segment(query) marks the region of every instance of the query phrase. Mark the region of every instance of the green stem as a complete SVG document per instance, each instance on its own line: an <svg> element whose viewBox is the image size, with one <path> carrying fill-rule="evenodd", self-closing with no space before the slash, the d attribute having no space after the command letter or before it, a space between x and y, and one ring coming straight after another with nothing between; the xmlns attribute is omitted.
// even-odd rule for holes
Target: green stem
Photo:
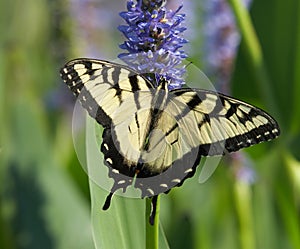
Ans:
<svg viewBox="0 0 300 249"><path fill-rule="evenodd" d="M251 195L251 191L250 187L247 183L239 182L239 181L235 183L235 201L239 220L240 228L240 236L241 248L244 249L254 249L255 247L255 236L253 222L252 223L253 218L252 213L253 213L252 206Z"/></svg>
<svg viewBox="0 0 300 249"><path fill-rule="evenodd" d="M249 65L255 77L258 84L259 89L261 90L262 96L270 111L275 114L278 114L276 103L273 96L272 91L271 83L268 76L263 57L262 49L261 47L248 11L241 0L228 0L231 5L233 11L235 15L236 20L242 36L243 41L243 45L245 50Z"/></svg>
<svg viewBox="0 0 300 249"><path fill-rule="evenodd" d="M156 213L153 225L150 225L149 220L149 215L151 212L152 203L151 205L151 199L147 198L146 201L146 210L145 214L146 224L146 249L158 249L159 247L159 222L160 196L158 196L157 201Z"/></svg>

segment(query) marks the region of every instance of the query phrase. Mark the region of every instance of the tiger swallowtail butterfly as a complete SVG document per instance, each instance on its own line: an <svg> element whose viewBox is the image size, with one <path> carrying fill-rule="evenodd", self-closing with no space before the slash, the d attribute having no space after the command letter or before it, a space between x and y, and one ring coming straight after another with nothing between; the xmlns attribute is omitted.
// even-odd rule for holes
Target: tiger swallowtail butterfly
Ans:
<svg viewBox="0 0 300 249"><path fill-rule="evenodd" d="M138 188L142 191L141 198L147 197L152 198L152 212L150 216L150 223L153 224L156 208L157 196L161 193L166 193L173 187L182 185L186 179L193 176L202 156L222 155L226 152L233 152L246 147L276 138L280 133L278 124L272 117L262 110L249 104L225 95L208 90L184 88L173 90L168 90L168 83L162 76L158 82L152 82L145 76L126 66L102 60L88 59L76 59L67 63L60 71L62 79L79 99L82 105L93 118L104 128L101 149L104 155L104 163L109 167L109 176L115 181L103 207L104 211L109 208L112 195L119 189L126 191L126 188L134 183L134 187Z"/></svg>

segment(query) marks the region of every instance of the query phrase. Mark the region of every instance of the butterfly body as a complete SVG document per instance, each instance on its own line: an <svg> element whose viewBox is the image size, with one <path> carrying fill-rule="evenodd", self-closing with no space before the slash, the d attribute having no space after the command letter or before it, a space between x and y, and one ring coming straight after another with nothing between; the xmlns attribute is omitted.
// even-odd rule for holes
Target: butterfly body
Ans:
<svg viewBox="0 0 300 249"><path fill-rule="evenodd" d="M192 177L202 156L222 155L226 152L232 152L248 146L273 139L280 133L278 124L270 115L258 108L241 101L222 94L206 90L185 88L168 91L168 83L164 78L160 78L158 82L152 82L146 77L126 66L106 61L87 59L76 59L67 63L61 71L61 76L71 90L78 98L82 105L97 122L104 127L103 138L101 149L104 155L104 161L109 169L109 176L115 180L105 204L104 209L108 208L113 193L118 189L125 191L127 187L135 182L135 187L141 189L142 193L141 197L151 197L168 191L175 186L180 186L188 177Z"/></svg>

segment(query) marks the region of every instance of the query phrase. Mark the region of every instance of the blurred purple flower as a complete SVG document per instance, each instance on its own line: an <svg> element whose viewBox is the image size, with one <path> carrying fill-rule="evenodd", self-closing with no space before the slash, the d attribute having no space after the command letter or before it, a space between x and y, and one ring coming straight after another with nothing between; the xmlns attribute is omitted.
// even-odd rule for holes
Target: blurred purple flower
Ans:
<svg viewBox="0 0 300 249"><path fill-rule="evenodd" d="M186 15L178 13L182 7L181 5L176 11L168 10L164 7L166 1L162 0L136 0L138 1L129 0L127 3L127 12L120 12L120 16L126 21L127 25L120 25L119 28L127 40L119 47L128 51L127 53L120 53L119 58L141 73L155 73L157 79L162 76L170 82L169 89L180 88L184 83L182 78L185 71L185 67L179 65L187 56L181 48L188 41L181 37L182 32L187 29L181 25Z"/></svg>
<svg viewBox="0 0 300 249"><path fill-rule="evenodd" d="M246 154L243 153L237 152L236 153L232 153L231 156L233 168L234 173L237 180L245 183L250 185L254 183L256 180L256 173L253 167L253 163L249 157L248 158Z"/></svg>
<svg viewBox="0 0 300 249"><path fill-rule="evenodd" d="M206 41L204 47L206 60L207 74L212 77L217 89L222 92L229 93L229 82L231 78L232 71L237 49L240 43L240 35L237 29L234 16L231 9L226 0L206 0L205 10L206 14L204 28ZM256 173L252 166L252 163L245 153L241 152L237 152L229 155L232 162L230 163L233 167L234 174L237 180L249 184L255 183L256 177ZM243 0L245 6L249 7L252 0Z"/></svg>
<svg viewBox="0 0 300 249"><path fill-rule="evenodd" d="M118 33L116 28L122 19L115 13L122 9L123 4L118 1L81 0L72 0L71 5L70 3L68 18L72 19L67 22L72 24L69 30L70 34L74 39L72 49L72 53L81 54L81 56L95 58L114 58L118 49L111 40L116 40L116 36Z"/></svg>
<svg viewBox="0 0 300 249"><path fill-rule="evenodd" d="M240 36L236 26L234 16L231 9L226 0L207 0L206 2L205 9L206 15L204 27L206 38L206 42L204 46L205 55L207 63L207 70L209 75L214 77L214 79L216 86L220 91L228 93L228 86L232 71L234 61L236 56L236 52L240 42ZM249 6L252 0L243 0L245 5Z"/></svg>

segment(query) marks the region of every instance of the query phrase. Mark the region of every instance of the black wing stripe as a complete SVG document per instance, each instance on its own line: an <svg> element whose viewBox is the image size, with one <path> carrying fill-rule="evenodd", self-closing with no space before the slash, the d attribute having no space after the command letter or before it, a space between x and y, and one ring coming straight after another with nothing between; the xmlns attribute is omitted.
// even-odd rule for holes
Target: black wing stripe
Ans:
<svg viewBox="0 0 300 249"><path fill-rule="evenodd" d="M224 116L228 119L230 119L230 117L231 117L235 114L236 114L237 109L237 105L235 104L231 104L229 110L228 108L226 115Z"/></svg>
<svg viewBox="0 0 300 249"><path fill-rule="evenodd" d="M135 115L135 122L138 129L137 135L138 133L138 139L137 139L139 144L141 144L141 138L140 129L140 125L138 120L138 116L136 112Z"/></svg>
<svg viewBox="0 0 300 249"><path fill-rule="evenodd" d="M95 100L91 94L90 91L83 87L79 96L78 95L79 100L82 105L88 112L91 117L92 117L100 124L104 127L110 127L112 121L111 119L99 105Z"/></svg>
<svg viewBox="0 0 300 249"><path fill-rule="evenodd" d="M90 61L84 61L83 64L87 70L87 72L90 71L92 71L92 62Z"/></svg>
<svg viewBox="0 0 300 249"><path fill-rule="evenodd" d="M119 84L120 77L119 79L121 72L121 68L114 68L113 72L112 73L112 80L114 84Z"/></svg>
<svg viewBox="0 0 300 249"><path fill-rule="evenodd" d="M129 80L131 87L131 91L135 93L134 95L134 99L137 111L139 109L140 109L139 93L138 91L140 90L139 83L137 75L131 75L130 77L129 75Z"/></svg>
<svg viewBox="0 0 300 249"><path fill-rule="evenodd" d="M129 79L131 86L132 93L133 92L135 92L140 90L140 87L139 87L137 75L131 75L130 77L129 75Z"/></svg>
<svg viewBox="0 0 300 249"><path fill-rule="evenodd" d="M103 78L103 82L108 84L113 85L108 79L108 70L109 68L105 66L104 66L101 71L101 74Z"/></svg>
<svg viewBox="0 0 300 249"><path fill-rule="evenodd" d="M202 100L196 93L190 100L187 104L190 109L193 109L202 102Z"/></svg>
<svg viewBox="0 0 300 249"><path fill-rule="evenodd" d="M178 120L182 119L183 118L196 106L202 102L200 98L195 93L195 95L191 97L189 101L187 102L185 107L181 112L176 115L175 119ZM179 95L175 94L178 96L180 96L180 93Z"/></svg>
<svg viewBox="0 0 300 249"><path fill-rule="evenodd" d="M172 132L178 128L178 123L176 123L166 132L165 136L169 136Z"/></svg>

